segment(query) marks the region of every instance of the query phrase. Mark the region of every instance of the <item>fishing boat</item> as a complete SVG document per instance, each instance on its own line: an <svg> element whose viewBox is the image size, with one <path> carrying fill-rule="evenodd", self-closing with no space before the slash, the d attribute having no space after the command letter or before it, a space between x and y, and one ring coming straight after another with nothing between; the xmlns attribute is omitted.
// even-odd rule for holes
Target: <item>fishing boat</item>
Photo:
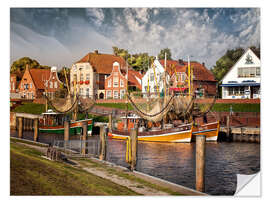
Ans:
<svg viewBox="0 0 270 203"><path fill-rule="evenodd" d="M144 126L140 126L138 129L138 141L162 142L171 142L175 143L186 142L191 142L192 136L192 129L193 125L191 124L185 124L180 126L174 127L171 125L167 125L165 128L161 129L159 125L159 127L153 126L150 128L145 128ZM107 133L109 137L115 139L125 140L129 137L130 131L136 125L138 125L141 118L137 116L130 116L126 117L122 117L122 122L118 122L117 125L117 129L111 129L111 131ZM127 122L128 128L124 128L124 124L126 118Z"/></svg>
<svg viewBox="0 0 270 203"><path fill-rule="evenodd" d="M64 132L64 122L66 118L65 114L61 113L57 113L52 111L53 110L48 110L48 112L44 113L42 113L43 118L41 119L40 120L40 124L39 131L42 133L63 134ZM83 120L71 121L70 123L70 127L69 132L74 135L77 134L81 134L82 130L83 122L87 122L87 131L88 135L92 135L93 124L93 120L91 119L85 119Z"/></svg>
<svg viewBox="0 0 270 203"><path fill-rule="evenodd" d="M193 142L196 138L196 135L205 135L206 137L206 141L217 141L220 127L219 121L216 122L215 122L199 125L195 125L193 126L192 137Z"/></svg>

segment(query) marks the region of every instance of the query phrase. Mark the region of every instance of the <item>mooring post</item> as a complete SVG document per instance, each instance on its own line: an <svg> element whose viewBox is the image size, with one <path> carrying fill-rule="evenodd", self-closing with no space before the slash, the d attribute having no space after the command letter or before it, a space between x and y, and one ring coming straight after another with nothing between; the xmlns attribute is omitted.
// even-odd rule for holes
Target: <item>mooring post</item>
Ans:
<svg viewBox="0 0 270 203"><path fill-rule="evenodd" d="M204 178L205 164L205 135L197 135L196 138L196 190L201 191L199 192L204 192L205 190L205 182Z"/></svg>
<svg viewBox="0 0 270 203"><path fill-rule="evenodd" d="M19 138L23 138L23 118L22 117L18 117L18 136Z"/></svg>
<svg viewBox="0 0 270 203"><path fill-rule="evenodd" d="M133 130L132 128L130 132L131 144L131 169L132 171L135 170L136 166L137 158L137 149L138 139L137 141L138 133L138 128L133 128Z"/></svg>
<svg viewBox="0 0 270 203"><path fill-rule="evenodd" d="M101 160L105 160L106 158L106 137L105 126L100 126L100 150L99 159Z"/></svg>
<svg viewBox="0 0 270 203"><path fill-rule="evenodd" d="M82 155L84 155L86 154L86 145L87 131L87 125L88 125L87 121L84 121L82 124L83 133L82 138L81 142L82 140L82 153L81 151Z"/></svg>
<svg viewBox="0 0 270 203"><path fill-rule="evenodd" d="M230 116L227 116L226 123L226 129L227 127L226 132L226 136L228 140L230 137Z"/></svg>
<svg viewBox="0 0 270 203"><path fill-rule="evenodd" d="M65 149L68 145L69 137L70 124L69 121L65 121L64 124L64 143L65 147L64 145Z"/></svg>
<svg viewBox="0 0 270 203"><path fill-rule="evenodd" d="M38 141L39 131L39 122L38 118L35 118L34 121L34 141L37 142Z"/></svg>
<svg viewBox="0 0 270 203"><path fill-rule="evenodd" d="M112 114L109 114L109 129L111 132L112 128Z"/></svg>

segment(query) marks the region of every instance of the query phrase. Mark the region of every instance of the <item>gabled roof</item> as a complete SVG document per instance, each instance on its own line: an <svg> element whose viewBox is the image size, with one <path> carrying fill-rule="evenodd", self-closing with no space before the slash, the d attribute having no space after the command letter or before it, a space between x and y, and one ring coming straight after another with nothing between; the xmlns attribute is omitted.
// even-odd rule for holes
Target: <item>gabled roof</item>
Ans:
<svg viewBox="0 0 270 203"><path fill-rule="evenodd" d="M35 86L38 89L45 89L45 83L50 77L50 70L48 69L30 69L29 71Z"/></svg>
<svg viewBox="0 0 270 203"><path fill-rule="evenodd" d="M190 62L190 64L193 69L193 75L195 76L194 80L207 81L211 81L216 82L215 78L212 72L203 65L197 62ZM187 64L186 66L186 70L188 68L188 64L186 63L188 62L184 62Z"/></svg>
<svg viewBox="0 0 270 203"><path fill-rule="evenodd" d="M104 74L110 74L112 70L113 64L114 62L118 62L120 64L120 68L123 69L125 66L126 68L126 63L124 59L122 57L109 54L95 53L88 53L88 54L78 61L75 63L90 63L91 65L97 73Z"/></svg>
<svg viewBox="0 0 270 203"><path fill-rule="evenodd" d="M251 50L253 49L248 48L244 53L237 61L232 67L230 67L226 74L225 74L221 80L222 83L224 79L229 73L239 62L247 53L249 50L253 53L255 57L257 57L260 61L260 58Z"/></svg>
<svg viewBox="0 0 270 203"><path fill-rule="evenodd" d="M166 63L166 69L170 76L171 76L176 72L185 72L185 65L180 65L178 61L174 60L167 60ZM164 68L165 65L165 60L160 60L160 62Z"/></svg>
<svg viewBox="0 0 270 203"><path fill-rule="evenodd" d="M128 79L129 85L135 86L141 90L142 88L141 83L142 82L137 81L139 80L141 81L142 77L142 75L138 72L134 70L130 69L128 71Z"/></svg>

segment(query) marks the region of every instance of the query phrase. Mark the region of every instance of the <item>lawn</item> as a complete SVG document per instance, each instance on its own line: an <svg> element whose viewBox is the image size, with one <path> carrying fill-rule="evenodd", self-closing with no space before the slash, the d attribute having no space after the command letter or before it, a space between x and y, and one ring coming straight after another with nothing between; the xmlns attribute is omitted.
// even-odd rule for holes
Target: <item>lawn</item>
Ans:
<svg viewBox="0 0 270 203"><path fill-rule="evenodd" d="M127 188L102 178L98 177L80 169L58 162L52 162L41 157L41 153L39 151L13 143L11 143L10 160L10 194L13 195L138 195Z"/></svg>
<svg viewBox="0 0 270 203"><path fill-rule="evenodd" d="M45 106L44 104L30 103L22 103L22 105L18 106L14 109L14 112L28 113L33 114L40 114L44 112L45 112Z"/></svg>
<svg viewBox="0 0 270 203"><path fill-rule="evenodd" d="M229 104L217 103L213 105L212 111L215 112L229 112L230 110L230 106L232 106L232 111L235 112L260 112L260 104L253 104L243 103L239 104L235 103Z"/></svg>

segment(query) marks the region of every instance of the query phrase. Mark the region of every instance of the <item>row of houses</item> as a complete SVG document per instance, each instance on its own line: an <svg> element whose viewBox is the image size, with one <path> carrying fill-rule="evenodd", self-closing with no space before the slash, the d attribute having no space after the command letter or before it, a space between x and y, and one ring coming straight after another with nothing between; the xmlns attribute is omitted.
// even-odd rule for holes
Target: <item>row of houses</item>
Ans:
<svg viewBox="0 0 270 203"><path fill-rule="evenodd" d="M96 51L89 53L71 66L70 73L70 87L71 93L78 93L85 98L106 99L123 99L127 91L140 91L144 95L154 95L162 93L166 91L173 91L176 93L184 93L188 92L189 88L187 81L188 75L188 62L180 60L158 60L157 57L144 75L130 67L122 57L109 54L100 53ZM260 98L260 60L249 48L238 61L228 72L222 80L222 98ZM10 74L10 93L11 97L30 99L41 98L45 91L49 97L53 97L56 91L65 85L59 80L56 66L49 69L30 69L27 65L21 80L17 82L16 75ZM190 62L192 73L192 90L197 96L202 97L206 95L216 95L217 87L217 82L213 74L206 68L204 63ZM168 82L166 90L164 88L164 81ZM164 71L168 73L165 77Z"/></svg>

